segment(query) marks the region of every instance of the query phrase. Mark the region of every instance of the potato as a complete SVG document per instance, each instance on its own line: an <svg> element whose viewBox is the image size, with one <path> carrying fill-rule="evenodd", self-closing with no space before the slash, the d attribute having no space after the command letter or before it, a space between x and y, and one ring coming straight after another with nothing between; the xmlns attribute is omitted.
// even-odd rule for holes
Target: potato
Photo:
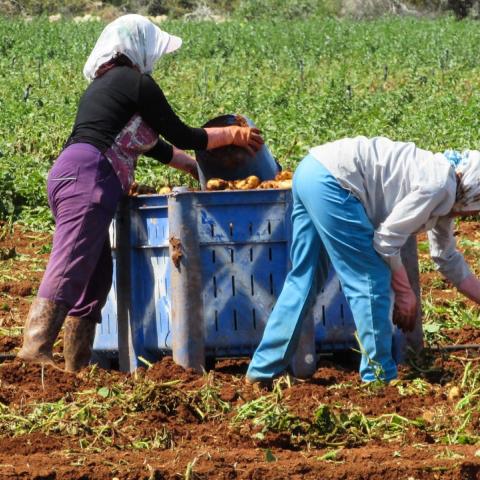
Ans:
<svg viewBox="0 0 480 480"><path fill-rule="evenodd" d="M148 185L140 184L136 183L138 182L133 182L130 188L129 193L130 196L134 196L148 194L153 194L157 193L154 187Z"/></svg>
<svg viewBox="0 0 480 480"><path fill-rule="evenodd" d="M218 178L213 178L209 180L208 180L206 185L206 189L212 191L221 190L225 190L228 186L228 182L222 179Z"/></svg>
<svg viewBox="0 0 480 480"><path fill-rule="evenodd" d="M260 179L256 176L253 175L246 178L246 181L249 189L253 189L257 188L260 184Z"/></svg>
<svg viewBox="0 0 480 480"><path fill-rule="evenodd" d="M278 181L278 188L283 189L291 189L292 187L292 180L290 179L291 180L286 180Z"/></svg>
<svg viewBox="0 0 480 480"><path fill-rule="evenodd" d="M278 181L290 180L293 178L293 174L292 172L288 170L285 170L280 172L275 176L275 180Z"/></svg>
<svg viewBox="0 0 480 480"><path fill-rule="evenodd" d="M461 394L461 391L459 387L455 385L451 387L448 392L448 398L450 401L454 401L460 398Z"/></svg>
<svg viewBox="0 0 480 480"><path fill-rule="evenodd" d="M172 191L171 187L167 186L163 186L165 187L161 187L158 193L163 195L171 193Z"/></svg>
<svg viewBox="0 0 480 480"><path fill-rule="evenodd" d="M241 190L249 190L257 188L260 184L260 181L258 177L252 175L244 179L235 181L234 184L236 189Z"/></svg>
<svg viewBox="0 0 480 480"><path fill-rule="evenodd" d="M140 184L138 188L138 194L141 195L145 195L156 194L157 192L155 187L147 185L144 185Z"/></svg>
<svg viewBox="0 0 480 480"><path fill-rule="evenodd" d="M245 180L237 180L235 181L234 182L234 189L237 190L246 190L248 189Z"/></svg>
<svg viewBox="0 0 480 480"><path fill-rule="evenodd" d="M273 180L268 180L261 182L261 183L258 188L263 189L273 189L278 188L278 182L277 182Z"/></svg>
<svg viewBox="0 0 480 480"><path fill-rule="evenodd" d="M130 187L128 194L130 196L135 196L139 194L137 193L139 184L137 182L133 182Z"/></svg>

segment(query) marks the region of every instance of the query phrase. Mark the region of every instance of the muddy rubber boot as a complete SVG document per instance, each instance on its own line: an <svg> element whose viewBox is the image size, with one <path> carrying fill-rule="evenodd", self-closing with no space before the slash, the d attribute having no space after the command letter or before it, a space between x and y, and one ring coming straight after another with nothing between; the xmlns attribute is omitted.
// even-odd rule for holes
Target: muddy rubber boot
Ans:
<svg viewBox="0 0 480 480"><path fill-rule="evenodd" d="M76 372L89 364L91 357L93 343L95 334L96 322L89 318L85 317L79 317L67 316L65 321L64 340L65 371L70 372Z"/></svg>
<svg viewBox="0 0 480 480"><path fill-rule="evenodd" d="M16 357L22 360L35 363L43 363L55 365L52 352L53 346L63 323L68 312L68 307L62 304L44 298L36 297L30 308L24 330L23 346Z"/></svg>

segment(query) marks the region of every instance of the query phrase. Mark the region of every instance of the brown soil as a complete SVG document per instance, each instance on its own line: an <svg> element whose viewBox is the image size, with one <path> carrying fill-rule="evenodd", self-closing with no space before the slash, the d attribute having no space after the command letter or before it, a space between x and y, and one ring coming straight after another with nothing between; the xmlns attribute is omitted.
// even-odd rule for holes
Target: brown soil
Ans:
<svg viewBox="0 0 480 480"><path fill-rule="evenodd" d="M460 330L453 329L449 329L445 330L445 334L447 335L450 340L452 344L457 344L461 345L468 344L480 344L480 330L477 330L474 326L466 325Z"/></svg>
<svg viewBox="0 0 480 480"><path fill-rule="evenodd" d="M478 478L479 463L474 455L475 447L452 448L447 451L452 455L460 451L461 460L436 458L446 451L445 447L425 451L409 446L399 446L394 455L392 446L373 445L368 448L343 450L334 463L320 460L325 451L312 451L301 454L292 451L272 450L273 461L266 461L264 452L260 449L236 448L232 451L222 448L208 449L197 445L193 447L177 446L174 456L171 452L144 453L113 451L79 456L71 452L51 449L47 457L42 453L28 453L28 463L21 463L26 454L19 453L11 454L8 461L2 464L2 479L34 478L91 479L172 479L187 478L208 479L306 479L333 478L357 480L369 479L392 480L413 478L418 479L442 479L461 480ZM189 468L192 464L194 473L189 475ZM54 473L51 468L52 464L57 466Z"/></svg>
<svg viewBox="0 0 480 480"><path fill-rule="evenodd" d="M54 401L59 399L69 392L77 390L83 382L74 375L67 373L59 369L47 366L42 370L41 366L33 365L29 365L15 360L10 362L6 362L0 366L0 393L4 399L4 403L15 403L19 404L31 401ZM43 386L42 383L42 374L43 376Z"/></svg>
<svg viewBox="0 0 480 480"><path fill-rule="evenodd" d="M463 480L480 478L479 445L447 445L443 443L444 433L428 427L436 417L453 418L463 413L457 409L454 388L460 384L467 360L475 364L480 357L475 351L460 351L452 355L437 351L421 358L421 368L401 367L399 382L376 388L363 386L359 380L355 362L338 358L321 360L313 379L283 388L283 405L303 422L311 422L315 411L323 404L346 415L357 410L370 417L395 414L409 420L423 419L425 427L410 427L404 435L391 439L373 437L367 442L349 442L337 447L297 441L291 431L271 431L259 436L259 427L250 422L236 424L232 421L236 411L247 402L270 393L254 385L246 385L243 379L249 360L239 359L218 361L210 375L200 375L177 366L168 356L147 369L128 374L89 367L76 376L51 367L42 368L13 360L0 362L0 421L5 408L27 413L33 404L61 401L68 405L80 398L101 398L97 392L103 387L133 389L142 382L171 386L156 393L156 398L146 396L128 415L124 407L112 407L106 414L105 425L117 424L118 434L110 444L100 444L87 450L82 448L81 439L93 441L95 434L86 432L84 437L63 431L33 431L16 436L0 429L0 479L182 479L346 479L350 480L437 479ZM20 346L21 330L29 305L38 286L48 254L43 253L49 241L49 235L21 231L18 227L12 236L0 241L0 248L15 248L17 256L0 261L0 353L15 352ZM231 406L230 412L202 417L200 404L194 403L210 384L216 385L219 399ZM428 293L436 303L447 302L457 295L448 284L440 286L438 273L422 273L422 285L436 285ZM452 343L480 343L480 333L472 327L442 331ZM134 442L151 437L162 428L169 432L171 444L145 449L133 448ZM478 222L462 222L458 234L459 238L477 239ZM472 431L480 432L480 414L474 410L470 422ZM424 389L415 391L412 379L423 382ZM475 251L471 249L466 255L471 262L476 261ZM61 365L61 341L56 348L58 364Z"/></svg>

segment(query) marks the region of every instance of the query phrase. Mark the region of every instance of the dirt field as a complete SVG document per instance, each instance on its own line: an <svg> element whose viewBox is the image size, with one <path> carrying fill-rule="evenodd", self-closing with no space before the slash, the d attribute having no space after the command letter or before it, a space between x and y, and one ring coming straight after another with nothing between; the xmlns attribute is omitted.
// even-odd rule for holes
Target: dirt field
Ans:
<svg viewBox="0 0 480 480"><path fill-rule="evenodd" d="M390 385L361 385L352 359L328 358L321 360L314 378L304 383L293 384L282 378L271 392L245 385L243 380L248 360L225 360L217 363L215 370L203 375L183 370L167 357L146 370L142 369L131 375L89 367L76 376L59 370L26 365L14 360L0 361L0 478L75 479L349 479L480 479L480 372L477 351L445 351L442 346L454 343L480 344L477 311L470 302L463 302L453 289L434 272L425 252L425 237L420 237L422 281L425 313L428 323L427 339L436 350L413 360L411 365L402 367L400 380ZM21 327L40 280L49 252L50 235L22 231L17 227L11 234L4 225L0 242L0 354L16 351L20 345ZM464 222L459 225L458 240L473 268L478 270L478 222ZM58 362L62 363L61 338L56 346Z"/></svg>

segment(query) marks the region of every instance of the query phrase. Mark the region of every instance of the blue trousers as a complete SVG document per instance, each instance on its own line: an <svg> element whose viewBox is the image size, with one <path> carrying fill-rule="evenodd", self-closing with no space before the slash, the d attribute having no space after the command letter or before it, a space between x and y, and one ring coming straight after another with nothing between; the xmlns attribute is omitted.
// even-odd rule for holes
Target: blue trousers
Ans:
<svg viewBox="0 0 480 480"><path fill-rule="evenodd" d="M361 379L367 382L379 379L388 381L397 377L397 367L392 355L392 334L393 328L390 317L391 301L391 276L390 269L373 248L374 229L361 203L347 190L341 187L336 179L311 154L302 160L295 173L293 183L293 236L291 254L292 268L287 276L281 293L269 318L261 341L248 368L247 376L253 380L268 380L282 373L289 365L298 343L303 319L313 299L315 281L326 282L330 259L337 274L353 314L362 352L360 371Z"/></svg>

